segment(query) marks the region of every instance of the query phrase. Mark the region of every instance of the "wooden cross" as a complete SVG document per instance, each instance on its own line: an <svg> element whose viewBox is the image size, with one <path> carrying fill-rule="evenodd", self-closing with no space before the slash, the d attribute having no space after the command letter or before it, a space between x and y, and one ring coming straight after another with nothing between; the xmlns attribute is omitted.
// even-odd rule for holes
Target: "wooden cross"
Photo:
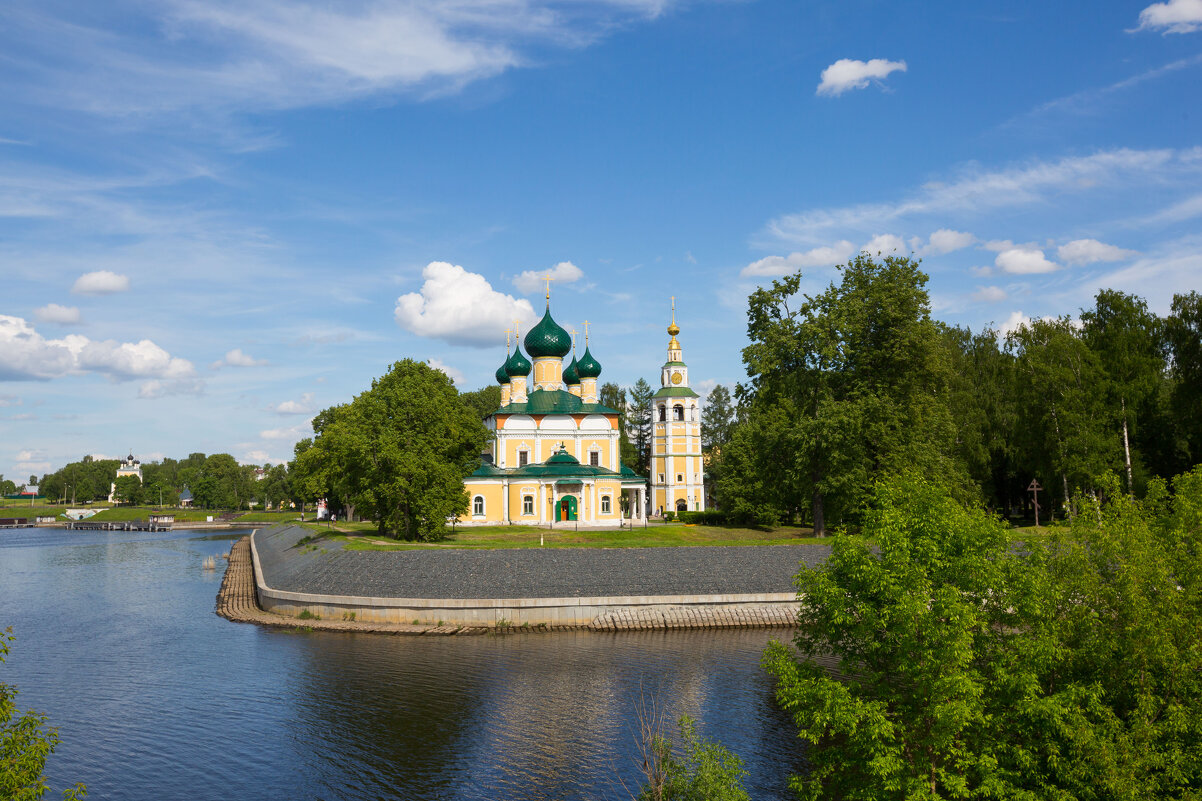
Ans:
<svg viewBox="0 0 1202 801"><path fill-rule="evenodd" d="M1038 493L1042 488L1036 479L1033 479L1027 489L1032 493L1034 498L1033 502L1035 518L1035 527L1039 528L1039 513L1040 505L1038 502Z"/></svg>

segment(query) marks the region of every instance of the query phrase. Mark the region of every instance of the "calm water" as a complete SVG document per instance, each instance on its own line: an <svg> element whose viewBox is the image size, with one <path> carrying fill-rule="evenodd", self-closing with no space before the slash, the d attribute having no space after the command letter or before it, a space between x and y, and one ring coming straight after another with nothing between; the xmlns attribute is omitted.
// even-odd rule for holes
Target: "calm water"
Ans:
<svg viewBox="0 0 1202 801"><path fill-rule="evenodd" d="M52 787L83 781L95 799L561 799L628 798L617 778L638 786L633 764L635 713L641 694L655 693L671 715L688 714L699 720L703 734L721 741L746 760L752 798L786 798L785 778L799 769L799 748L787 720L772 702L770 683L757 665L766 640L788 632L738 631L614 634L575 633L435 638L284 632L227 622L212 612L222 573L201 569L204 557L225 552L238 534L87 532L0 529L0 628L11 625L17 637L0 679L20 687L19 706L47 713L64 740L47 767Z"/></svg>

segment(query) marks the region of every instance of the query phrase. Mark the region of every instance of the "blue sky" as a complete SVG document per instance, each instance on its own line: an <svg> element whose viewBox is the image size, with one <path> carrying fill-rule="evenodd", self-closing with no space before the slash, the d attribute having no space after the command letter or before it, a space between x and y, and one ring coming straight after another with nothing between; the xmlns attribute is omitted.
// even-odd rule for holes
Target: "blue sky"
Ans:
<svg viewBox="0 0 1202 801"><path fill-rule="evenodd" d="M316 410L351 399L400 357L432 360L467 390L486 385L503 358L505 324L542 313L542 273L553 270L552 309L560 324L580 329L588 318L603 381L653 380L665 356L669 296L675 295L693 383L701 389L741 380L747 293L799 268L816 291L855 250L913 253L923 259L936 317L975 328L1079 311L1101 286L1139 293L1164 314L1173 293L1202 287L1202 1L1071 4L591 0L299 1L269 0L114 0L108 3L8 0L0 14L0 469L18 481L91 453L155 458L225 450L247 462L284 461Z"/></svg>

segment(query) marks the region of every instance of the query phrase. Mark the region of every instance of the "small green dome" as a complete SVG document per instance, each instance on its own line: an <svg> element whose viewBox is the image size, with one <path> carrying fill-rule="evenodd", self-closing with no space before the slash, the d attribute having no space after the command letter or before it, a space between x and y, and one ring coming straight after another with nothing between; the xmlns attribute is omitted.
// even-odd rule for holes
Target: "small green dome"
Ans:
<svg viewBox="0 0 1202 801"><path fill-rule="evenodd" d="M580 382L580 378L577 372L577 362L574 356L572 360L563 371L562 377L564 385L578 385Z"/></svg>
<svg viewBox="0 0 1202 801"><path fill-rule="evenodd" d="M509 377L522 376L528 376L532 370L532 363L521 353L520 348L516 348L514 352L505 365L505 371Z"/></svg>
<svg viewBox="0 0 1202 801"><path fill-rule="evenodd" d="M579 465L580 463L576 458L569 453L561 446L560 450L548 459L546 460L545 464L550 465L556 465L560 464L569 465Z"/></svg>
<svg viewBox="0 0 1202 801"><path fill-rule="evenodd" d="M576 364L576 371L580 378L588 378L595 379L602 373L602 367L591 354L587 346L585 353L581 360Z"/></svg>
<svg viewBox="0 0 1202 801"><path fill-rule="evenodd" d="M508 359L504 364L499 367L495 373L495 377L498 384L503 385L509 383L510 379L507 370L509 363Z"/></svg>
<svg viewBox="0 0 1202 801"><path fill-rule="evenodd" d="M533 358L546 357L555 357L562 358L571 350L572 342L570 334L556 323L552 318L548 307L543 319L529 331L524 340L528 352Z"/></svg>

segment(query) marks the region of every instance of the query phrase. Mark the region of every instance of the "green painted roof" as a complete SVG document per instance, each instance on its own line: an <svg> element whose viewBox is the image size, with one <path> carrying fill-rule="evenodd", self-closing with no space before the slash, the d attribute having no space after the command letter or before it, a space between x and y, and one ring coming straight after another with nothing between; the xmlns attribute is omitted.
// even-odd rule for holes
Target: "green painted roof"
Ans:
<svg viewBox="0 0 1202 801"><path fill-rule="evenodd" d="M682 367L687 366L685 362L679 361L669 361L662 365L666 367L675 366L680 366Z"/></svg>
<svg viewBox="0 0 1202 801"><path fill-rule="evenodd" d="M660 389L652 396L653 398L670 397L701 397L689 387L665 387Z"/></svg>
<svg viewBox="0 0 1202 801"><path fill-rule="evenodd" d="M528 376L532 370L532 363L521 353L519 345L507 361L505 365L505 369L508 376Z"/></svg>
<svg viewBox="0 0 1202 801"><path fill-rule="evenodd" d="M495 477L508 475L510 471L497 467L491 463L487 463L482 461L479 467L469 475L472 477Z"/></svg>
<svg viewBox="0 0 1202 801"><path fill-rule="evenodd" d="M529 478L555 478L557 483L579 483L582 478L618 478L623 484L645 483L646 479L639 475L622 463L620 473L609 470L605 468L582 464L567 451L562 449L541 464L532 464L517 468L500 468L490 463L483 463L469 476L484 478L492 477Z"/></svg>
<svg viewBox="0 0 1202 801"><path fill-rule="evenodd" d="M562 358L571 350L572 344L571 337L568 332L558 325L551 317L548 304L544 317L527 334L524 340L527 351L533 358L546 357L555 357Z"/></svg>
<svg viewBox="0 0 1202 801"><path fill-rule="evenodd" d="M580 377L577 372L577 362L574 356L572 360L564 369L562 373L563 383L566 385L578 385L580 382Z"/></svg>
<svg viewBox="0 0 1202 801"><path fill-rule="evenodd" d="M596 378L602 373L602 367L591 354L589 349L586 345L586 350L577 367L577 372L581 378Z"/></svg>
<svg viewBox="0 0 1202 801"><path fill-rule="evenodd" d="M620 413L616 410L598 403L585 403L578 397L564 390L535 390L527 394L527 403L511 403L496 410L493 414L618 414Z"/></svg>

